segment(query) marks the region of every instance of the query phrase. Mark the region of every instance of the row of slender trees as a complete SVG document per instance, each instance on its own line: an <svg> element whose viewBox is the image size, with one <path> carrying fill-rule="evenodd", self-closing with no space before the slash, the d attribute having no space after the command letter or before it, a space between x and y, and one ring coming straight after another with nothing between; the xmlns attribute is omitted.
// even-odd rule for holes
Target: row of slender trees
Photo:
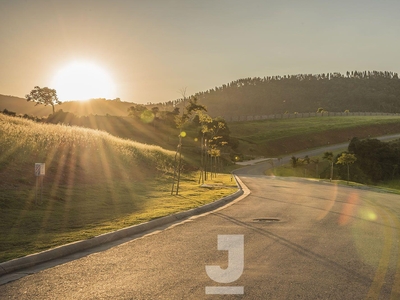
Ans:
<svg viewBox="0 0 400 300"><path fill-rule="evenodd" d="M185 98L186 104L181 114L177 114L175 118L175 124L179 131L178 138L178 144L176 150L173 177L173 181L171 190L171 194L179 195L179 189L182 164L182 149L183 139L187 134L184 128L193 127L198 128L200 136L200 172L198 183L203 183L211 177L211 179L216 176L217 171L217 167L221 158L221 148L228 144L227 137L229 133L226 123L222 118L212 118L207 113L207 108L203 105L198 103L197 97L193 97Z"/></svg>
<svg viewBox="0 0 400 300"><path fill-rule="evenodd" d="M355 154L347 152L343 152L336 156L335 158L332 152L325 152L321 160L327 161L329 164L329 180L332 181L334 176L334 165L340 165L345 166L347 171L347 180L349 183L350 177L350 166L357 161ZM293 168L295 168L304 165L308 165L312 163L316 166L316 177L320 177L319 170L320 159L318 158L310 159L307 155L303 158L298 158L292 155L291 160L291 164ZM341 178L343 177L338 176Z"/></svg>
<svg viewBox="0 0 400 300"><path fill-rule="evenodd" d="M400 178L400 140L385 142L375 139L360 140L354 137L349 144L348 150L335 156L332 152L325 152L321 160L328 162L328 168L322 171L322 176L331 180L335 178L344 179L366 184L373 183L382 182L395 179ZM318 169L320 162L319 158L311 159L307 157L299 158L293 156L291 159L291 164L294 168L313 163L316 167L316 177L320 176Z"/></svg>

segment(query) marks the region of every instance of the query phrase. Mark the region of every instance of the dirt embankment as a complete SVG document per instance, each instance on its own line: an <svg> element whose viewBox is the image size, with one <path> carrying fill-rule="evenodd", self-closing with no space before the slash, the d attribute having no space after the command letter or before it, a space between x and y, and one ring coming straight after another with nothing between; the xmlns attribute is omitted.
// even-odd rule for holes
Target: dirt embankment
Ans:
<svg viewBox="0 0 400 300"><path fill-rule="evenodd" d="M361 139L370 138L391 134L400 133L400 123L396 123L392 124L386 124L362 126L358 127L343 129L335 129L317 133L309 134L293 137L289 137L267 142L263 145L259 145L261 149L258 149L266 156L274 156L292 153L306 149L320 147L332 144L336 144L350 141L353 137L357 137Z"/></svg>

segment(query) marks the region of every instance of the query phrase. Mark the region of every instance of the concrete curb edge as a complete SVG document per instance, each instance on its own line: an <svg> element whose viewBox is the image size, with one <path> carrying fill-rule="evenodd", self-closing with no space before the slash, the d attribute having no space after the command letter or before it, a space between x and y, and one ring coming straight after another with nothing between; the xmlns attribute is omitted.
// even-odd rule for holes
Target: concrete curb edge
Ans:
<svg viewBox="0 0 400 300"><path fill-rule="evenodd" d="M1 263L0 264L0 276L16 271L30 267L55 259L67 256L71 254L89 249L99 245L114 241L150 230L162 226L197 215L212 211L223 206L244 194L243 190L235 175L234 178L239 189L233 194L199 207L167 216L158 218L147 222L131 226L112 232L107 233L88 239L74 242L54 248Z"/></svg>

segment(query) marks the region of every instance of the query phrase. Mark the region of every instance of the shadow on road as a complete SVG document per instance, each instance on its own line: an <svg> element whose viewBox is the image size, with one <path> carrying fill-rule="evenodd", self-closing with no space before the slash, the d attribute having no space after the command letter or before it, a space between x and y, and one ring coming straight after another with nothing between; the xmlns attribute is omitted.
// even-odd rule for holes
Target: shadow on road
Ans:
<svg viewBox="0 0 400 300"><path fill-rule="evenodd" d="M303 256L317 261L326 266L341 272L349 273L355 280L364 285L369 286L372 282L371 278L366 277L351 269L345 267L336 262L329 259L302 246L297 244L270 231L256 227L248 223L243 222L238 220L234 218L221 213L214 213L214 215L229 221L237 225L254 231L262 235L272 239L284 246L287 247Z"/></svg>

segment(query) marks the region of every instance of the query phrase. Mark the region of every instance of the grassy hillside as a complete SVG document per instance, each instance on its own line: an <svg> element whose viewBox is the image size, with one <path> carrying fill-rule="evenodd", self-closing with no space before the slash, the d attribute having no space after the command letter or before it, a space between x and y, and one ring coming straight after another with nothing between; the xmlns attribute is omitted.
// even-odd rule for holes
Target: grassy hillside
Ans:
<svg viewBox="0 0 400 300"><path fill-rule="evenodd" d="M349 141L354 137L365 138L395 133L400 133L400 116L338 116L334 117L321 117L290 119L278 119L247 122L240 122L228 123L233 137L239 138L240 144L238 151L248 155L259 156L272 156L283 155L296 152L304 149L317 147Z"/></svg>
<svg viewBox="0 0 400 300"><path fill-rule="evenodd" d="M125 102L112 100L98 99L95 99L87 101L73 101L65 102L57 108L69 112L73 113L79 116L97 115L126 116L128 115L127 109L134 104L130 102Z"/></svg>
<svg viewBox="0 0 400 300"><path fill-rule="evenodd" d="M0 164L2 168L15 164L22 165L37 162L44 162L48 165L49 175L57 177L57 173L65 175L60 177L68 177L70 172L72 176L79 175L80 180L91 181L101 174L92 171L104 170L104 175L117 176L128 176L135 180L141 178L140 171L145 165L144 175L148 172L152 174L159 169L163 169L170 161L173 153L156 146L145 145L135 142L117 138L105 132L76 127L35 123L24 119L8 117L0 114L1 129L0 134L0 141L1 153ZM136 169L123 174L114 174L114 166L119 167L123 166ZM73 165L63 165L66 160L74 162ZM27 170L23 171L28 174Z"/></svg>
<svg viewBox="0 0 400 300"><path fill-rule="evenodd" d="M127 116L127 109L134 103L102 99L94 99L87 101L73 101L65 102L55 107L56 111L61 109L66 112L70 112L79 116L102 115ZM37 105L33 102L29 102L24 98L16 97L12 96L0 95L0 111L7 110L23 115L25 114L40 117L46 117L52 113L52 109L51 106Z"/></svg>
<svg viewBox="0 0 400 300"><path fill-rule="evenodd" d="M235 191L229 176L221 176L216 180L227 187L216 190L203 190L197 183L196 174L186 174L181 184L181 192L179 196L170 196L171 180L170 174L174 153L161 148L118 138L102 131L59 125L41 124L0 114L0 262L70 242L83 239L194 207L218 199ZM46 174L43 179L43 197L36 197L34 166L36 162L46 163Z"/></svg>
<svg viewBox="0 0 400 300"><path fill-rule="evenodd" d="M36 116L40 118L46 117L53 112L51 106L37 105L37 106L32 102L28 102L26 99L12 96L0 95L0 111L6 109L17 114L25 115L24 114Z"/></svg>
<svg viewBox="0 0 400 300"><path fill-rule="evenodd" d="M164 125L160 122L149 124L144 122L140 119L126 116L102 116L98 115L82 116L80 117L70 113L65 113L60 111L46 119L48 123L60 123L105 131L115 136L136 141L142 143L159 145L164 148L175 149L177 140L178 130L169 126Z"/></svg>

